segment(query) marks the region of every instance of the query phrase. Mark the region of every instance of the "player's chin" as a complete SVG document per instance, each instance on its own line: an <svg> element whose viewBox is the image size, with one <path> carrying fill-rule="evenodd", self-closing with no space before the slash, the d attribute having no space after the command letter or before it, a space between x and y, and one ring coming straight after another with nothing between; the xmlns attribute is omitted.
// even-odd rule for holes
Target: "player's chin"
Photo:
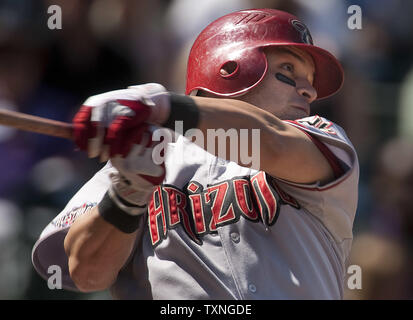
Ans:
<svg viewBox="0 0 413 320"><path fill-rule="evenodd" d="M307 111L297 107L291 107L278 117L282 120L294 120L304 118L309 116L309 114Z"/></svg>

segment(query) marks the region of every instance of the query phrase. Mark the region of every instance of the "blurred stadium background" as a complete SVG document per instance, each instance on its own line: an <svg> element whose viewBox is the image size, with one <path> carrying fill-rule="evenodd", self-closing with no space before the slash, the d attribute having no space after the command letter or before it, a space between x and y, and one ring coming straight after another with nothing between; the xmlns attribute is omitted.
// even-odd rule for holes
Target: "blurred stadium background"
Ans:
<svg viewBox="0 0 413 320"><path fill-rule="evenodd" d="M121 0L0 0L0 107L69 122L82 102L91 95L139 83L160 82L172 91L184 93L185 65L190 46L198 33L215 18L239 9L265 7L287 10L299 17L308 25L316 44L331 51L341 60L346 72L346 82L341 92L332 98L314 105L314 112L323 115L344 127L357 149L361 165L358 212L355 220L353 250L348 264L360 265L362 272L362 290L346 290L345 299L413 299L412 257L413 214L410 203L413 193L413 19L413 2L408 0L345 1L341 0L224 0L153 0L149 1ZM61 139L23 132L0 126L0 299L110 299L108 292L81 294L60 290L50 290L46 282L37 275L31 264L31 249L46 224L61 210L77 189L93 175L102 165L77 151L72 143ZM62 30L50 30L47 26L47 7L58 4L62 9ZM347 8L354 4L362 8L362 30L349 30Z"/></svg>

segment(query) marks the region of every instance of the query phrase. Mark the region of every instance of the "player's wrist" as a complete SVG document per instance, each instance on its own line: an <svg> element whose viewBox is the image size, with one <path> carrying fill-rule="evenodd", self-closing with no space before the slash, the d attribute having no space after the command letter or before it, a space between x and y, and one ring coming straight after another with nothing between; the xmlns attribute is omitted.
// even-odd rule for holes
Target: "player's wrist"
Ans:
<svg viewBox="0 0 413 320"><path fill-rule="evenodd" d="M186 95L177 94L172 92L167 92L163 85L153 83L144 85L145 94L143 97L143 103L151 107L151 113L147 121L150 123L157 125L161 125L167 128L174 130L176 126L176 121L182 121L184 131L194 128L197 128L199 120L199 112L198 107L193 99Z"/></svg>
<svg viewBox="0 0 413 320"><path fill-rule="evenodd" d="M117 195L108 190L98 205L98 211L100 216L107 222L114 226L119 230L125 233L132 233L136 231L139 227L142 219L142 214L132 215L129 209L134 210L142 210L139 212L143 213L147 207L139 208L135 206L131 206L123 200L117 197Z"/></svg>
<svg viewBox="0 0 413 320"><path fill-rule="evenodd" d="M169 104L170 110L168 116L166 120L162 125L167 128L174 130L176 126L176 122L181 121L183 126L183 133L190 129L197 128L200 120L200 112L198 107L195 102L191 97L170 92L169 97Z"/></svg>

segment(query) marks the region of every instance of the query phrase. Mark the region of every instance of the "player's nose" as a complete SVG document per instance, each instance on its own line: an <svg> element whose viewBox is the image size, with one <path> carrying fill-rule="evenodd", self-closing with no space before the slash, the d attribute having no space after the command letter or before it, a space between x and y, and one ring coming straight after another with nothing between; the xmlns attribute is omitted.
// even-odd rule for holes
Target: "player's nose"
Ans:
<svg viewBox="0 0 413 320"><path fill-rule="evenodd" d="M296 86L298 94L304 97L308 103L312 103L317 97L317 92L315 89L307 79L297 79L296 84Z"/></svg>

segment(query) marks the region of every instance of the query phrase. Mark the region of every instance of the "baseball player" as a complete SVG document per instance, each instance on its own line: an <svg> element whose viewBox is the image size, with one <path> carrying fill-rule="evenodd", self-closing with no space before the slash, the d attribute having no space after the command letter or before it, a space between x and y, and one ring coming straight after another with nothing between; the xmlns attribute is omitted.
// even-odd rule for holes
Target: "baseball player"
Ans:
<svg viewBox="0 0 413 320"><path fill-rule="evenodd" d="M186 96L168 92L161 84L145 84L105 93L88 98L74 118L76 144L91 157L98 157L108 163L77 192L60 214L45 228L33 249L32 258L36 270L46 279L49 265L58 265L63 269L63 288L88 292L109 288L114 298L125 299L342 299L345 265L351 247L353 222L357 206L358 162L354 148L341 127L318 115L309 116L312 101L330 96L339 90L343 81L343 70L334 56L313 44L309 30L298 18L288 13L271 9L250 9L229 14L218 19L205 28L194 42L188 60ZM223 156L188 137L189 128L207 138L207 130L260 130L259 165L246 165L237 157ZM181 123L183 131L175 134L177 123ZM157 162L155 154L164 160Z"/></svg>

